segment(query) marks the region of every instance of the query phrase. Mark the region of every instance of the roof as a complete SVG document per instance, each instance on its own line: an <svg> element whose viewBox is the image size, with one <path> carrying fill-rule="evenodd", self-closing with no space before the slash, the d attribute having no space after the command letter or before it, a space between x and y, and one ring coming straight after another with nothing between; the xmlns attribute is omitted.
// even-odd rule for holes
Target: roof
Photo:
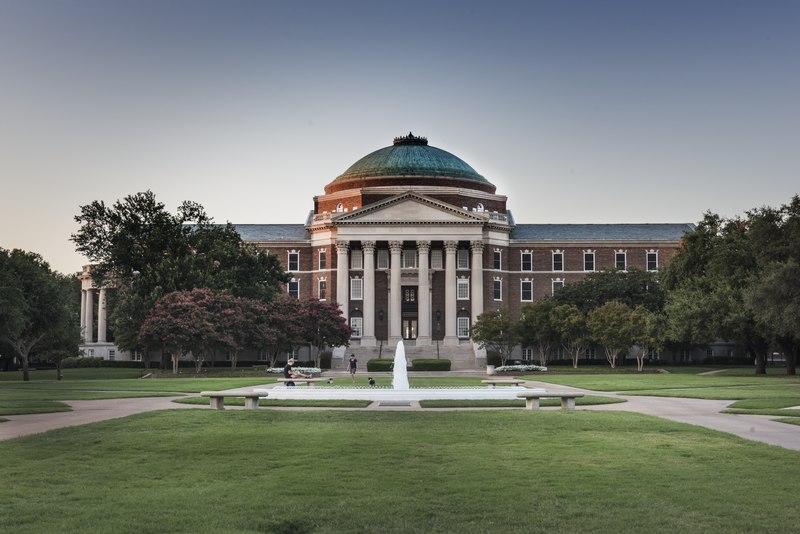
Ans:
<svg viewBox="0 0 800 534"><path fill-rule="evenodd" d="M644 224L517 224L510 235L512 240L550 241L557 242L580 241L678 241L688 232L694 231L695 227L693 223L648 223Z"/></svg>
<svg viewBox="0 0 800 534"><path fill-rule="evenodd" d="M305 228L305 224L235 224L234 227L244 241L301 241L308 240L309 236Z"/></svg>

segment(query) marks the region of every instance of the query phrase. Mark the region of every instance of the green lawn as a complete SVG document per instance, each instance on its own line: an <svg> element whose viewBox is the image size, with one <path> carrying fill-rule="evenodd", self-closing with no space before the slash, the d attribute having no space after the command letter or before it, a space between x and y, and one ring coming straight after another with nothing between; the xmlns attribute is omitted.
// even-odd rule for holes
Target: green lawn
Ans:
<svg viewBox="0 0 800 534"><path fill-rule="evenodd" d="M18 534L115 532L122 533L403 532L550 532L698 532L796 532L796 512L786 504L794 501L800 488L800 456L796 453L692 426L631 413L496 411L485 412L236 411L159 411L78 427L68 428L0 443L0 467L1 531Z"/></svg>

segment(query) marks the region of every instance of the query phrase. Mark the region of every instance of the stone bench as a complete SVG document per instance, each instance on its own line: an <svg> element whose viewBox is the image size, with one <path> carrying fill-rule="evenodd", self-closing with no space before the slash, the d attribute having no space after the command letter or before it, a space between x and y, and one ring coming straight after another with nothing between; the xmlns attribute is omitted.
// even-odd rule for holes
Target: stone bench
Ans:
<svg viewBox="0 0 800 534"><path fill-rule="evenodd" d="M245 398L245 409L252 410L258 409L259 403L259 398L268 396L266 392L257 393L253 392L245 393L240 393L220 391L208 391L204 392L201 392L201 396L210 398L210 407L213 409L224 410L224 398L226 397Z"/></svg>
<svg viewBox="0 0 800 534"><path fill-rule="evenodd" d="M503 379L497 378L499 379L485 379L481 381L483 384L487 384L487 387L495 388L497 385L518 386L522 385L527 381L518 379L511 379L507 378Z"/></svg>
<svg viewBox="0 0 800 534"><path fill-rule="evenodd" d="M315 388L314 384L318 382L326 382L329 380L325 378L304 378L279 378L277 381L281 383L293 382L296 384L307 384L309 388Z"/></svg>
<svg viewBox="0 0 800 534"><path fill-rule="evenodd" d="M524 398L526 403L525 408L531 410L538 410L540 407L540 399L545 398L561 398L561 408L566 411L570 411L575 409L575 399L585 395L581 393L544 393L532 391L525 391L515 394L519 398Z"/></svg>

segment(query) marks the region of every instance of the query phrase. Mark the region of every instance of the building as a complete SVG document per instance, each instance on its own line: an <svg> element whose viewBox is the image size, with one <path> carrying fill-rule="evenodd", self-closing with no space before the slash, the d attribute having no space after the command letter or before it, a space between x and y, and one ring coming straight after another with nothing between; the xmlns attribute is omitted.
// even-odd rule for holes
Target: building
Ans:
<svg viewBox="0 0 800 534"><path fill-rule="evenodd" d="M483 366L485 355L470 340L470 326L483 311L504 308L517 315L522 306L552 293L565 284L580 280L589 272L611 268L656 270L668 263L691 224L517 224L507 206L507 198L497 193L494 185L457 156L428 144L427 138L410 135L395 138L393 144L364 156L324 187L324 193L313 198L313 209L304 224L236 225L244 239L279 257L292 278L286 289L294 297L337 301L353 331L351 346L364 360L403 339L410 357L445 353L458 369ZM85 297L81 317L91 317L91 300ZM344 357L344 348L334 352L334 365ZM81 325L88 326L87 349L93 330L84 318ZM101 340L99 323L97 343Z"/></svg>

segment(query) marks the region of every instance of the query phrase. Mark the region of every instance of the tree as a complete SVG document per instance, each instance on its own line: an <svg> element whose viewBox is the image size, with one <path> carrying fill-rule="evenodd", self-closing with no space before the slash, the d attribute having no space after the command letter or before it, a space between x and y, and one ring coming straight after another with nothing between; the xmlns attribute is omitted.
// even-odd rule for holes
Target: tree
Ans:
<svg viewBox="0 0 800 534"><path fill-rule="evenodd" d="M629 327L630 336L632 341L638 348L634 353L637 363L637 372L643 371L644 360L648 359L653 352L662 349L664 345L666 328L666 320L665 315L649 311L643 307L639 306L631 312L629 318L630 322Z"/></svg>
<svg viewBox="0 0 800 534"><path fill-rule="evenodd" d="M610 301L597 308L589 313L587 322L590 334L593 340L604 347L606 358L612 368L615 368L619 353L630 349L632 345L630 333L630 320L631 310L626 305L616 301Z"/></svg>
<svg viewBox="0 0 800 534"><path fill-rule="evenodd" d="M524 347L537 347L539 365L547 366L549 353L552 346L558 343L559 335L559 329L553 318L552 313L556 305L552 298L544 298L533 304L524 306L518 324L520 344Z"/></svg>
<svg viewBox="0 0 800 534"><path fill-rule="evenodd" d="M474 342L478 343L479 347L498 354L501 360L501 366L505 366L508 359L515 346L519 345L519 329L508 310L498 310L485 312L478 317L472 328L472 337Z"/></svg>
<svg viewBox="0 0 800 534"><path fill-rule="evenodd" d="M618 301L632 308L640 305L652 311L659 311L663 309L666 294L659 282L657 272L644 271L639 269L632 269L628 271L621 271L613 269L589 273L582 281L565 285L552 297L557 304L571 304L577 306L585 313L597 308L609 301Z"/></svg>
<svg viewBox="0 0 800 534"><path fill-rule="evenodd" d="M315 366L320 367L319 355L322 348L328 346L348 346L351 333L351 329L345 320L338 304L331 302L325 302L314 298L310 298L300 303L300 324L302 325L301 336L315 351Z"/></svg>
<svg viewBox="0 0 800 534"><path fill-rule="evenodd" d="M51 271L49 266L39 255L17 249L11 250L0 249L0 339L11 348L22 363L24 381L29 381L29 354L40 342L59 339L65 344L61 349L77 352L77 345L69 345L78 340L78 321L74 321L74 309L70 309L71 300L65 299L63 279Z"/></svg>
<svg viewBox="0 0 800 534"><path fill-rule="evenodd" d="M559 341L566 351L571 354L573 368L577 368L579 359L589 345L589 337L585 314L576 306L572 304L562 304L555 306L552 311L552 322L554 323Z"/></svg>

